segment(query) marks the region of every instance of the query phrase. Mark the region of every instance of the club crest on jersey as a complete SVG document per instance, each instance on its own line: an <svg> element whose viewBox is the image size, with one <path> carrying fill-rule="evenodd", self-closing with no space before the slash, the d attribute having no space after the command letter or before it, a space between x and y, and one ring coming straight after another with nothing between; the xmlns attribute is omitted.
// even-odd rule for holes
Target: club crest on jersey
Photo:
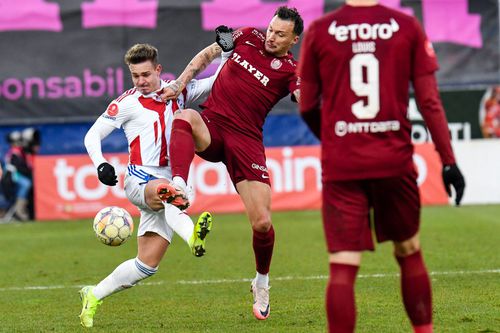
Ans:
<svg viewBox="0 0 500 333"><path fill-rule="evenodd" d="M118 109L119 111L118 105L115 103L111 103L108 107L106 111L106 113L111 117L115 117L118 113Z"/></svg>
<svg viewBox="0 0 500 333"><path fill-rule="evenodd" d="M282 63L278 58L277 60L276 58L271 61L271 68L275 70L279 69L282 65Z"/></svg>
<svg viewBox="0 0 500 333"><path fill-rule="evenodd" d="M337 41L342 42L349 40L353 41L360 40L372 40L381 39L386 40L392 38L393 34L399 30L399 25L395 19L391 18L389 23L384 23L368 24L368 23L344 25L337 25L337 21L333 21L328 28L328 33L333 36L334 36Z"/></svg>

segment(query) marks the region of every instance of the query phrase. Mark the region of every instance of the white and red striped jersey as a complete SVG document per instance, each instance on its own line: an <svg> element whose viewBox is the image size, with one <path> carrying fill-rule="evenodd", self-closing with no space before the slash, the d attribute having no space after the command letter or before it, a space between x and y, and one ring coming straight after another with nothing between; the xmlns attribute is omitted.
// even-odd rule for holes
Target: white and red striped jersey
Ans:
<svg viewBox="0 0 500 333"><path fill-rule="evenodd" d="M127 91L110 103L107 109L98 120L111 125L116 128L122 127L128 142L129 150L129 164L148 166L168 166L168 148L173 118L173 114L176 110L192 106L194 101L206 98L211 88L210 79L205 80L195 80L191 81L177 99L166 103L162 102L158 95L154 92L147 95L142 94L134 88ZM168 85L169 81L162 81L162 88Z"/></svg>
<svg viewBox="0 0 500 333"><path fill-rule="evenodd" d="M200 80L192 80L186 87L176 100L164 103L155 92L144 95L134 88L128 90L110 103L106 110L96 121L85 137L85 146L93 163L96 167L106 161L101 152L101 141L116 128L123 128L128 143L129 157L129 164L133 165L157 167L168 166L168 148L174 112L178 109L193 107L205 100L211 89L215 76ZM161 81L161 88L168 86L170 81Z"/></svg>

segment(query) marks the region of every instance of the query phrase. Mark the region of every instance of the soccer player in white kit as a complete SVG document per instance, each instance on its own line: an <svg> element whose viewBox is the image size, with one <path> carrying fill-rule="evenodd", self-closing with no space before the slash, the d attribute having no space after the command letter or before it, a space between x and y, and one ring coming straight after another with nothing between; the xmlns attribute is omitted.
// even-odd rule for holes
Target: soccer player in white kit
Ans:
<svg viewBox="0 0 500 333"><path fill-rule="evenodd" d="M202 256L205 251L205 237L211 228L212 218L209 212L202 213L195 225L183 210L190 204L183 189L176 188L170 181L172 174L169 164L168 149L174 112L178 109L196 105L204 101L211 89L214 80L230 53L223 54L219 68L214 76L200 80L191 80L178 98L166 103L158 96L170 83L159 78L163 67L158 62L158 50L149 44L137 44L128 50L125 56L125 62L129 67L134 87L110 103L106 110L96 121L85 136L85 146L93 163L97 169L99 180L109 186L115 186L118 181L114 168L102 155L101 141L117 128L123 127L129 146L129 162L124 182L124 187L127 198L138 208L141 214L138 230L138 250L137 257L123 262L108 276L95 286L87 286L79 290L83 305L80 316L82 327L92 327L96 309L102 303L102 299L114 293L133 286L138 282L155 274L159 264L171 241L174 230L190 247L194 256Z"/></svg>

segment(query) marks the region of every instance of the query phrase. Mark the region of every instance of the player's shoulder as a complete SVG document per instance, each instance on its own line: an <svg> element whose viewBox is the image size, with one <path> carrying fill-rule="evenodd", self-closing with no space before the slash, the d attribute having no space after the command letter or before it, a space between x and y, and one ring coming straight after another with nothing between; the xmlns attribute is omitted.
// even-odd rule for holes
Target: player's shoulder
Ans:
<svg viewBox="0 0 500 333"><path fill-rule="evenodd" d="M128 112L134 109L138 102L138 97L142 95L140 94L135 87L124 92L118 97L109 103L105 112L105 114L111 117L116 117L119 113Z"/></svg>
<svg viewBox="0 0 500 333"><path fill-rule="evenodd" d="M281 58L278 58L285 64L286 68L287 68L292 71L295 71L298 63L291 52L290 51L287 55ZM273 67L273 65L275 64L271 63L271 67Z"/></svg>
<svg viewBox="0 0 500 333"><path fill-rule="evenodd" d="M130 103L131 103L135 102L140 94L135 87L123 92L123 93L112 102L116 103L119 106L124 106Z"/></svg>
<svg viewBox="0 0 500 333"><path fill-rule="evenodd" d="M245 39L250 38L257 38L261 40L265 40L265 36L263 32L258 29L254 27L242 27L233 32L233 39L237 39L241 37Z"/></svg>

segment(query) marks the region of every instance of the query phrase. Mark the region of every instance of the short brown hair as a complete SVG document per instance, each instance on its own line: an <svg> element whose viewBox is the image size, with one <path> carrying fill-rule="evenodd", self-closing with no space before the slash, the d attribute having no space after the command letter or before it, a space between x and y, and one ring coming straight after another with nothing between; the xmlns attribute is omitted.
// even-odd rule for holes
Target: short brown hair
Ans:
<svg viewBox="0 0 500 333"><path fill-rule="evenodd" d="M153 46L149 44L136 44L127 51L125 55L124 60L127 65L134 64L138 64L147 61L151 61L155 66L158 62L158 50Z"/></svg>

